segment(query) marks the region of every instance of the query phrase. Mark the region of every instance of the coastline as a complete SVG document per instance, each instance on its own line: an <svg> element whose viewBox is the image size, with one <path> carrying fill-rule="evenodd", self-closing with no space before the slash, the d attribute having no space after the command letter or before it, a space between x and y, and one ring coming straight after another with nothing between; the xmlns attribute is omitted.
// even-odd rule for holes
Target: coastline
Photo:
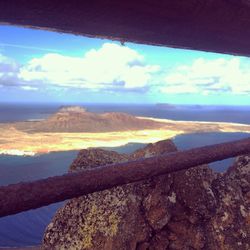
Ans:
<svg viewBox="0 0 250 250"><path fill-rule="evenodd" d="M77 150L95 147L106 147L107 145L110 147L117 147L125 145L129 143L153 143L160 140L173 138L177 135L183 134L183 131L179 130L169 131L163 129L155 130L148 130L130 131L116 132L94 133L36 133L32 134L24 133L20 134L18 130L15 134L12 128L11 134L5 132L0 134L0 141L5 141L5 143L1 145L0 155L9 155L34 156L38 154L43 154L58 151L64 151Z"/></svg>
<svg viewBox="0 0 250 250"><path fill-rule="evenodd" d="M52 152L77 150L95 147L117 147L125 145L128 143L154 143L154 142L166 139L171 139L178 135L194 133L219 132L237 132L250 133L250 125L246 124L221 122L187 121L179 121L149 117L139 117L136 118L149 120L163 123L162 127L158 129L132 130L127 131L105 132L95 132L87 133L83 132L79 133L73 132L44 132L30 133L21 131L12 126L0 126L0 155L34 156L40 154L44 154Z"/></svg>
<svg viewBox="0 0 250 250"><path fill-rule="evenodd" d="M36 154L36 153L32 151L28 151L13 149L7 149L5 150L0 150L0 155L8 155L12 156L10 155L17 156L35 156Z"/></svg>
<svg viewBox="0 0 250 250"><path fill-rule="evenodd" d="M249 128L248 133L250 133L250 124L239 123L229 122L223 122L205 121L191 121L179 120L175 120L159 118L149 117L145 117L137 116L138 119L145 119L154 121L164 123L185 124L198 124L213 125L230 126L237 128L238 127L244 127ZM238 130L237 132L239 132Z"/></svg>

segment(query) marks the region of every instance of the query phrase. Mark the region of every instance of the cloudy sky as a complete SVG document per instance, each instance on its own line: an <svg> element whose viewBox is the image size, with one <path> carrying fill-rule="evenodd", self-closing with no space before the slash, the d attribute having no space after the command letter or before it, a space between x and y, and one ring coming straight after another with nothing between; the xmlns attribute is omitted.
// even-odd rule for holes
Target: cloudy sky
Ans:
<svg viewBox="0 0 250 250"><path fill-rule="evenodd" d="M250 105L250 59L242 57L203 52L142 45L127 43L123 45L117 42L38 30L34 30L7 26L0 26L0 102L54 102L111 103L156 103L163 102L177 104L197 104Z"/></svg>

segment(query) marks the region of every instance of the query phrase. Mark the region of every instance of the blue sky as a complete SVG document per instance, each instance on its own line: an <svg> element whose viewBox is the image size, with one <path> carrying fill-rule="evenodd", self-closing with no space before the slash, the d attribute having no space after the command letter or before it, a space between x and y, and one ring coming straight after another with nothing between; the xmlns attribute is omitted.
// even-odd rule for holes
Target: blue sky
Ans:
<svg viewBox="0 0 250 250"><path fill-rule="evenodd" d="M97 103L157 103L161 102L179 104L250 105L250 62L249 58L197 51L186 50L126 43L124 46L118 42L59 33L8 26L0 26L0 102L32 102Z"/></svg>

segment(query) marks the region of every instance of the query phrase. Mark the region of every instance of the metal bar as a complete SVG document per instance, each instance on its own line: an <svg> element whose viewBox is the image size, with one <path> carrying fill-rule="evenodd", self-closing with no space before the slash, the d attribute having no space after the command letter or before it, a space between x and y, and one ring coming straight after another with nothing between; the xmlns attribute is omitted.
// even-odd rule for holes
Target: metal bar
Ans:
<svg viewBox="0 0 250 250"><path fill-rule="evenodd" d="M172 153L150 158L99 167L94 169L86 170L76 173L67 174L31 182L14 184L0 187L0 217L18 213L24 211L41 207L53 203L95 192L100 191L117 186L146 179L150 177L174 172L205 164L248 153L250 153L250 137L246 139L192 149L180 152Z"/></svg>

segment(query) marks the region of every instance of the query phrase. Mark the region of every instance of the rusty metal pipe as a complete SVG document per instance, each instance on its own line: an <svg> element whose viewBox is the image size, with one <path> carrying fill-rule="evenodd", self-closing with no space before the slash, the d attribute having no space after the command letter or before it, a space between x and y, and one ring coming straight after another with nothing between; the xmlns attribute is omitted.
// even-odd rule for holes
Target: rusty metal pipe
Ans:
<svg viewBox="0 0 250 250"><path fill-rule="evenodd" d="M241 140L201 147L179 152L172 153L140 160L109 165L96 168L75 173L72 173L31 182L14 184L0 187L0 217L18 213L24 211L37 208L57 202L95 192L100 191L117 186L146 179L150 177L174 172L205 164L248 153L250 153L250 138Z"/></svg>

